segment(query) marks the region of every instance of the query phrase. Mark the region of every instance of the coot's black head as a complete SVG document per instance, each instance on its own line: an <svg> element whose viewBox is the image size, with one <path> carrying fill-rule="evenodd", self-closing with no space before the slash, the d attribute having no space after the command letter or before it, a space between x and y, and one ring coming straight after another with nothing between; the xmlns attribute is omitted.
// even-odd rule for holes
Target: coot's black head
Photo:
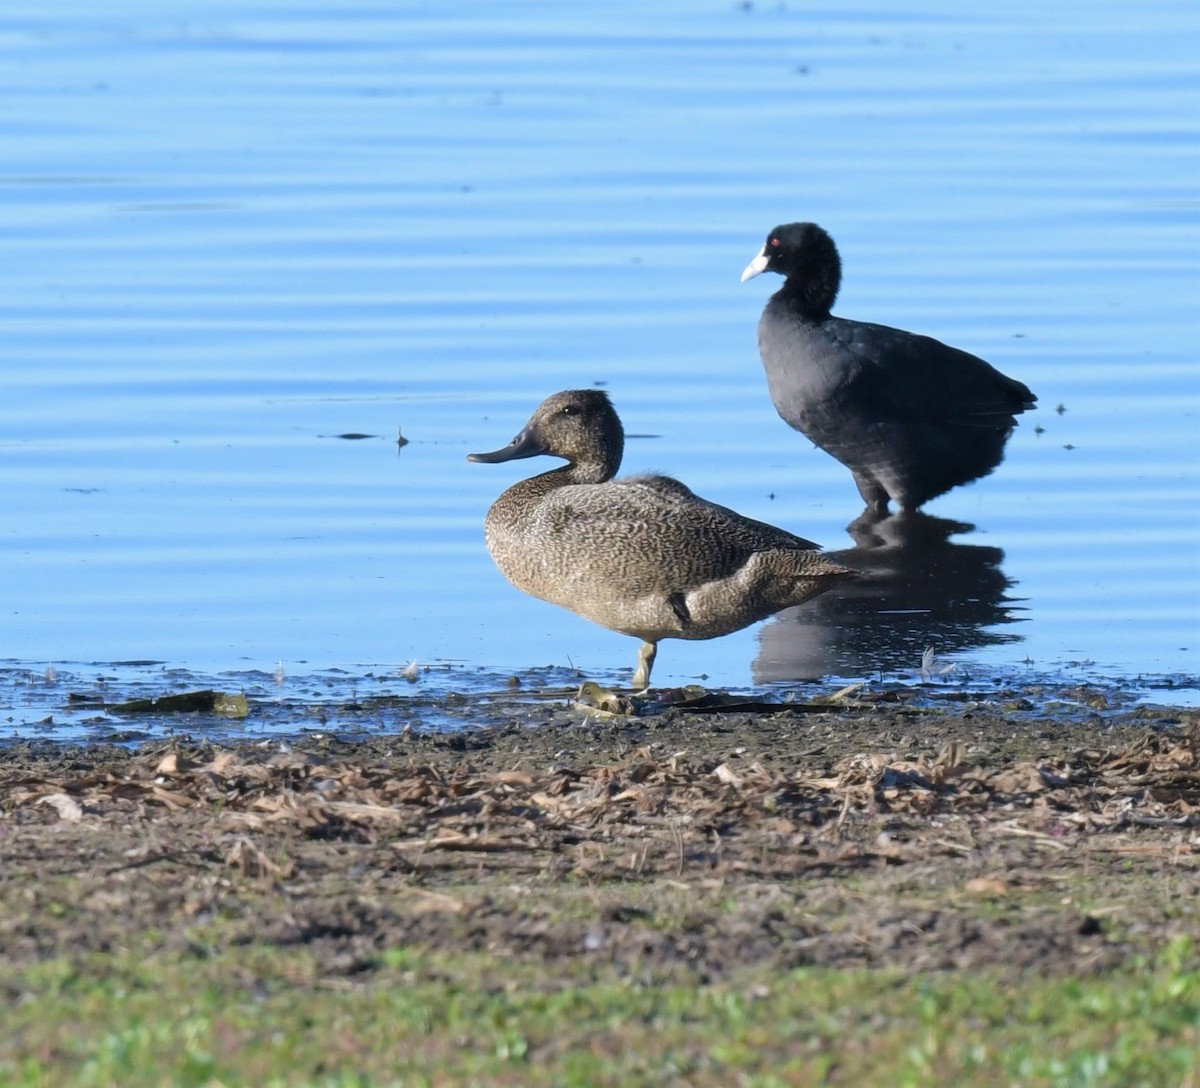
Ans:
<svg viewBox="0 0 1200 1088"><path fill-rule="evenodd" d="M840 258L833 240L825 230L813 223L802 222L778 226L769 233L761 251L747 267L741 277L742 283L768 270L783 275L786 280L784 293L796 298L803 311L813 316L827 316L836 298L841 278Z"/></svg>

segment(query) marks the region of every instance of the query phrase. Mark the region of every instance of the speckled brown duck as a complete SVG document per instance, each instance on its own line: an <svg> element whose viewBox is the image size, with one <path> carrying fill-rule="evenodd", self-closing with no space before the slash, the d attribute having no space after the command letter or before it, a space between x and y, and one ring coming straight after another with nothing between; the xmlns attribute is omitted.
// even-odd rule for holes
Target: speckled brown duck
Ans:
<svg viewBox="0 0 1200 1088"><path fill-rule="evenodd" d="M540 405L521 432L502 450L468 456L472 462L494 463L546 454L564 458L568 464L510 486L493 505L486 518L486 545L502 573L517 589L568 609L604 627L643 640L633 684L638 691L647 688L660 639L708 639L728 634L826 591L857 573L822 558L816 544L703 499L672 477L648 474L614 480L623 454L624 428L606 393L595 390L569 390L554 394Z"/></svg>

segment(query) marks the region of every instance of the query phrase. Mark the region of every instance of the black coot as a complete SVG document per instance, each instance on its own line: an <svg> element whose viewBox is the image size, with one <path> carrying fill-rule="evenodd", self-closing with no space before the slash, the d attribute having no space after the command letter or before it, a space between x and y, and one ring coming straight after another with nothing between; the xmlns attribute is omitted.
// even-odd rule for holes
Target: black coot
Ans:
<svg viewBox="0 0 1200 1088"><path fill-rule="evenodd" d="M1005 376L982 359L922 335L830 315L842 279L840 257L831 236L814 223L794 223L771 230L763 249L742 274L743 282L767 270L785 276L784 286L769 300L759 323L758 341L772 399L781 417L850 469L870 514L886 514L889 499L908 512L955 487L987 475L999 464L1016 415L1035 406L1036 396L1023 384Z"/></svg>

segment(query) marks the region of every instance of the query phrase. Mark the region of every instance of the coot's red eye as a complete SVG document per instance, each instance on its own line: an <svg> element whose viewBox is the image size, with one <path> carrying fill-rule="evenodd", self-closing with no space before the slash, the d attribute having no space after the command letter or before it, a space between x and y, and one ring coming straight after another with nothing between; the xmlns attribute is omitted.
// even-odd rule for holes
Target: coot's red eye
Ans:
<svg viewBox="0 0 1200 1088"><path fill-rule="evenodd" d="M781 243L780 239L776 237L771 239L769 244L773 247L780 247Z"/></svg>

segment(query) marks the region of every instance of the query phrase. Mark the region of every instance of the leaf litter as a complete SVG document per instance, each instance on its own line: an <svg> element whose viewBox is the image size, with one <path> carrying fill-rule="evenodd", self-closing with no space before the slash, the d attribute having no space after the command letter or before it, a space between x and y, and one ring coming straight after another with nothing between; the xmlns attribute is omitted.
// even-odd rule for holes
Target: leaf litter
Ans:
<svg viewBox="0 0 1200 1088"><path fill-rule="evenodd" d="M134 924L184 943L193 923L220 917L247 941L307 942L328 974L366 970L383 949L403 944L534 957L549 965L597 958L633 972L710 977L747 963L892 965L915 969L996 966L1076 973L1113 966L1176 935L1196 934L1200 878L1200 729L1191 711L1133 712L1101 724L1013 723L1000 708L974 704L914 715L846 693L820 707L732 709L686 703L637 719L539 704L524 720L454 735L397 734L348 743L329 736L228 746L183 738L133 748L33 745L8 749L0 776L0 942L15 961L105 946Z"/></svg>

